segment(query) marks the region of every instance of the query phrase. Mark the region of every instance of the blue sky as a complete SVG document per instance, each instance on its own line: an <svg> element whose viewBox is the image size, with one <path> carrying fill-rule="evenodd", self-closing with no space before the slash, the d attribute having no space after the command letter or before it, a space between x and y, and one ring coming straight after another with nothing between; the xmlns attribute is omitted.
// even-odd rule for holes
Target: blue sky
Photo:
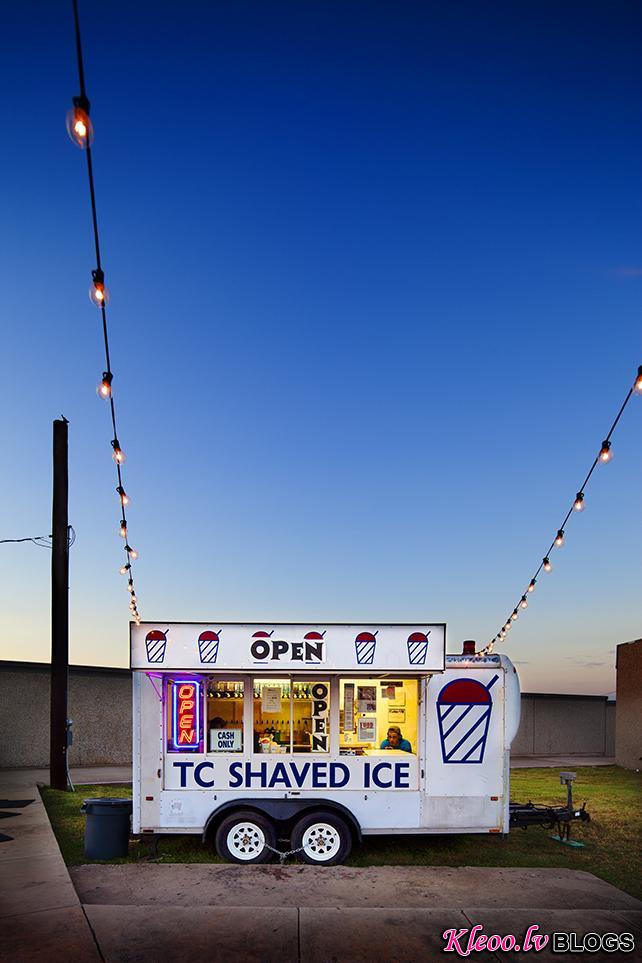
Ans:
<svg viewBox="0 0 642 963"><path fill-rule="evenodd" d="M121 444L125 450L131 540L141 552L135 579L144 620L447 621L450 651L470 636L483 642L496 633L537 566L641 363L642 250L640 8L638 4L468 3L116 3L81 3L87 82L95 131L94 158ZM63 118L77 86L70 4L14 4L1 39L0 84L7 145L0 160L4 188L0 304L5 321L0 364L4 401L2 539L50 531L51 421L62 413L70 420L70 518L78 534L71 555L71 659L79 663L126 665L128 616L107 408L94 394L103 366L99 314L86 297L93 259L84 157L67 139ZM614 645L640 636L640 498L642 399L634 398L614 436L614 460L594 473L582 516L570 519L566 543L503 647L517 663L526 690L604 692L614 688ZM1 657L44 660L49 654L49 552L32 546L2 546Z"/></svg>

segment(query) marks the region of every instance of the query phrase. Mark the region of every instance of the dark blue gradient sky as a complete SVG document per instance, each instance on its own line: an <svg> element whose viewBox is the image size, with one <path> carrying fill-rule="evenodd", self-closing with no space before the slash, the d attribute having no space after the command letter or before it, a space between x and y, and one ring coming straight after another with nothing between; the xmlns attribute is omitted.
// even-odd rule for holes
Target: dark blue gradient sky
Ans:
<svg viewBox="0 0 642 963"><path fill-rule="evenodd" d="M136 581L143 617L152 620L446 620L451 652L468 636L485 641L498 630L551 539L642 359L640 310L642 290L642 9L638 3L166 3L115 3L81 2L87 81L96 133L94 154L121 441L125 450L131 538L141 552ZM2 279L3 538L45 533L50 529L51 421L63 412L70 421L71 519L77 531L71 569L72 661L126 664L128 616L107 410L93 393L103 367L99 316L86 296L93 260L84 158L65 136L64 115L77 88L70 4L26 1L4 10L0 64L5 139L2 154ZM614 646L640 635L640 502L642 399L634 399L614 438L614 461L596 471L583 516L570 519L566 544L507 641L526 689L603 692L613 688ZM49 651L49 553L32 546L0 546L0 654L5 658L44 659Z"/></svg>

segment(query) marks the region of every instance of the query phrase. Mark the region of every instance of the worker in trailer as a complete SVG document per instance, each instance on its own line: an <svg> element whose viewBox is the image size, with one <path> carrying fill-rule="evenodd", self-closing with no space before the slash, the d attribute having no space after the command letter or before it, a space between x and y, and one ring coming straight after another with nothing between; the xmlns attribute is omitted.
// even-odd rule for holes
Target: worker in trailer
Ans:
<svg viewBox="0 0 642 963"><path fill-rule="evenodd" d="M396 726L392 726L388 728L387 734L387 738L382 741L381 745L381 749L395 749L411 753L412 749L410 741L403 738L400 728Z"/></svg>

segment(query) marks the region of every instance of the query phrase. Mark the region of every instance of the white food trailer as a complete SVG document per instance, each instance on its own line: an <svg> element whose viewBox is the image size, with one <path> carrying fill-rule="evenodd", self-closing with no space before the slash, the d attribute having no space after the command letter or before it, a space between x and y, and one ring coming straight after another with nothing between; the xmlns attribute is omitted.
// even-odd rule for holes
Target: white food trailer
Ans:
<svg viewBox="0 0 642 963"><path fill-rule="evenodd" d="M133 831L137 834L197 834L214 839L220 856L242 863L267 862L279 852L296 850L306 862L329 865L343 861L364 834L508 833L509 823L509 748L519 725L520 695L517 673L507 656L474 656L474 644L466 643L462 656L445 656L445 624L335 624L146 623L131 626L131 666L133 670Z"/></svg>

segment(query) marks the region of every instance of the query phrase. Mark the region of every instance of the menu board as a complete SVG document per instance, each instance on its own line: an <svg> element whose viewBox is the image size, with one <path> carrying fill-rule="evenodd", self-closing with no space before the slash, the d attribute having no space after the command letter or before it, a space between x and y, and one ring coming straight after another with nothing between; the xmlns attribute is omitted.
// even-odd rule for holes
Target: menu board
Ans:
<svg viewBox="0 0 642 963"><path fill-rule="evenodd" d="M358 719L358 742L376 742L376 718L363 717Z"/></svg>
<svg viewBox="0 0 642 963"><path fill-rule="evenodd" d="M262 713L281 713L281 688L278 684L273 686L267 685L262 686Z"/></svg>
<svg viewBox="0 0 642 963"><path fill-rule="evenodd" d="M346 683L344 690L344 731L353 731L355 727L354 718L354 702L355 688L354 683Z"/></svg>

